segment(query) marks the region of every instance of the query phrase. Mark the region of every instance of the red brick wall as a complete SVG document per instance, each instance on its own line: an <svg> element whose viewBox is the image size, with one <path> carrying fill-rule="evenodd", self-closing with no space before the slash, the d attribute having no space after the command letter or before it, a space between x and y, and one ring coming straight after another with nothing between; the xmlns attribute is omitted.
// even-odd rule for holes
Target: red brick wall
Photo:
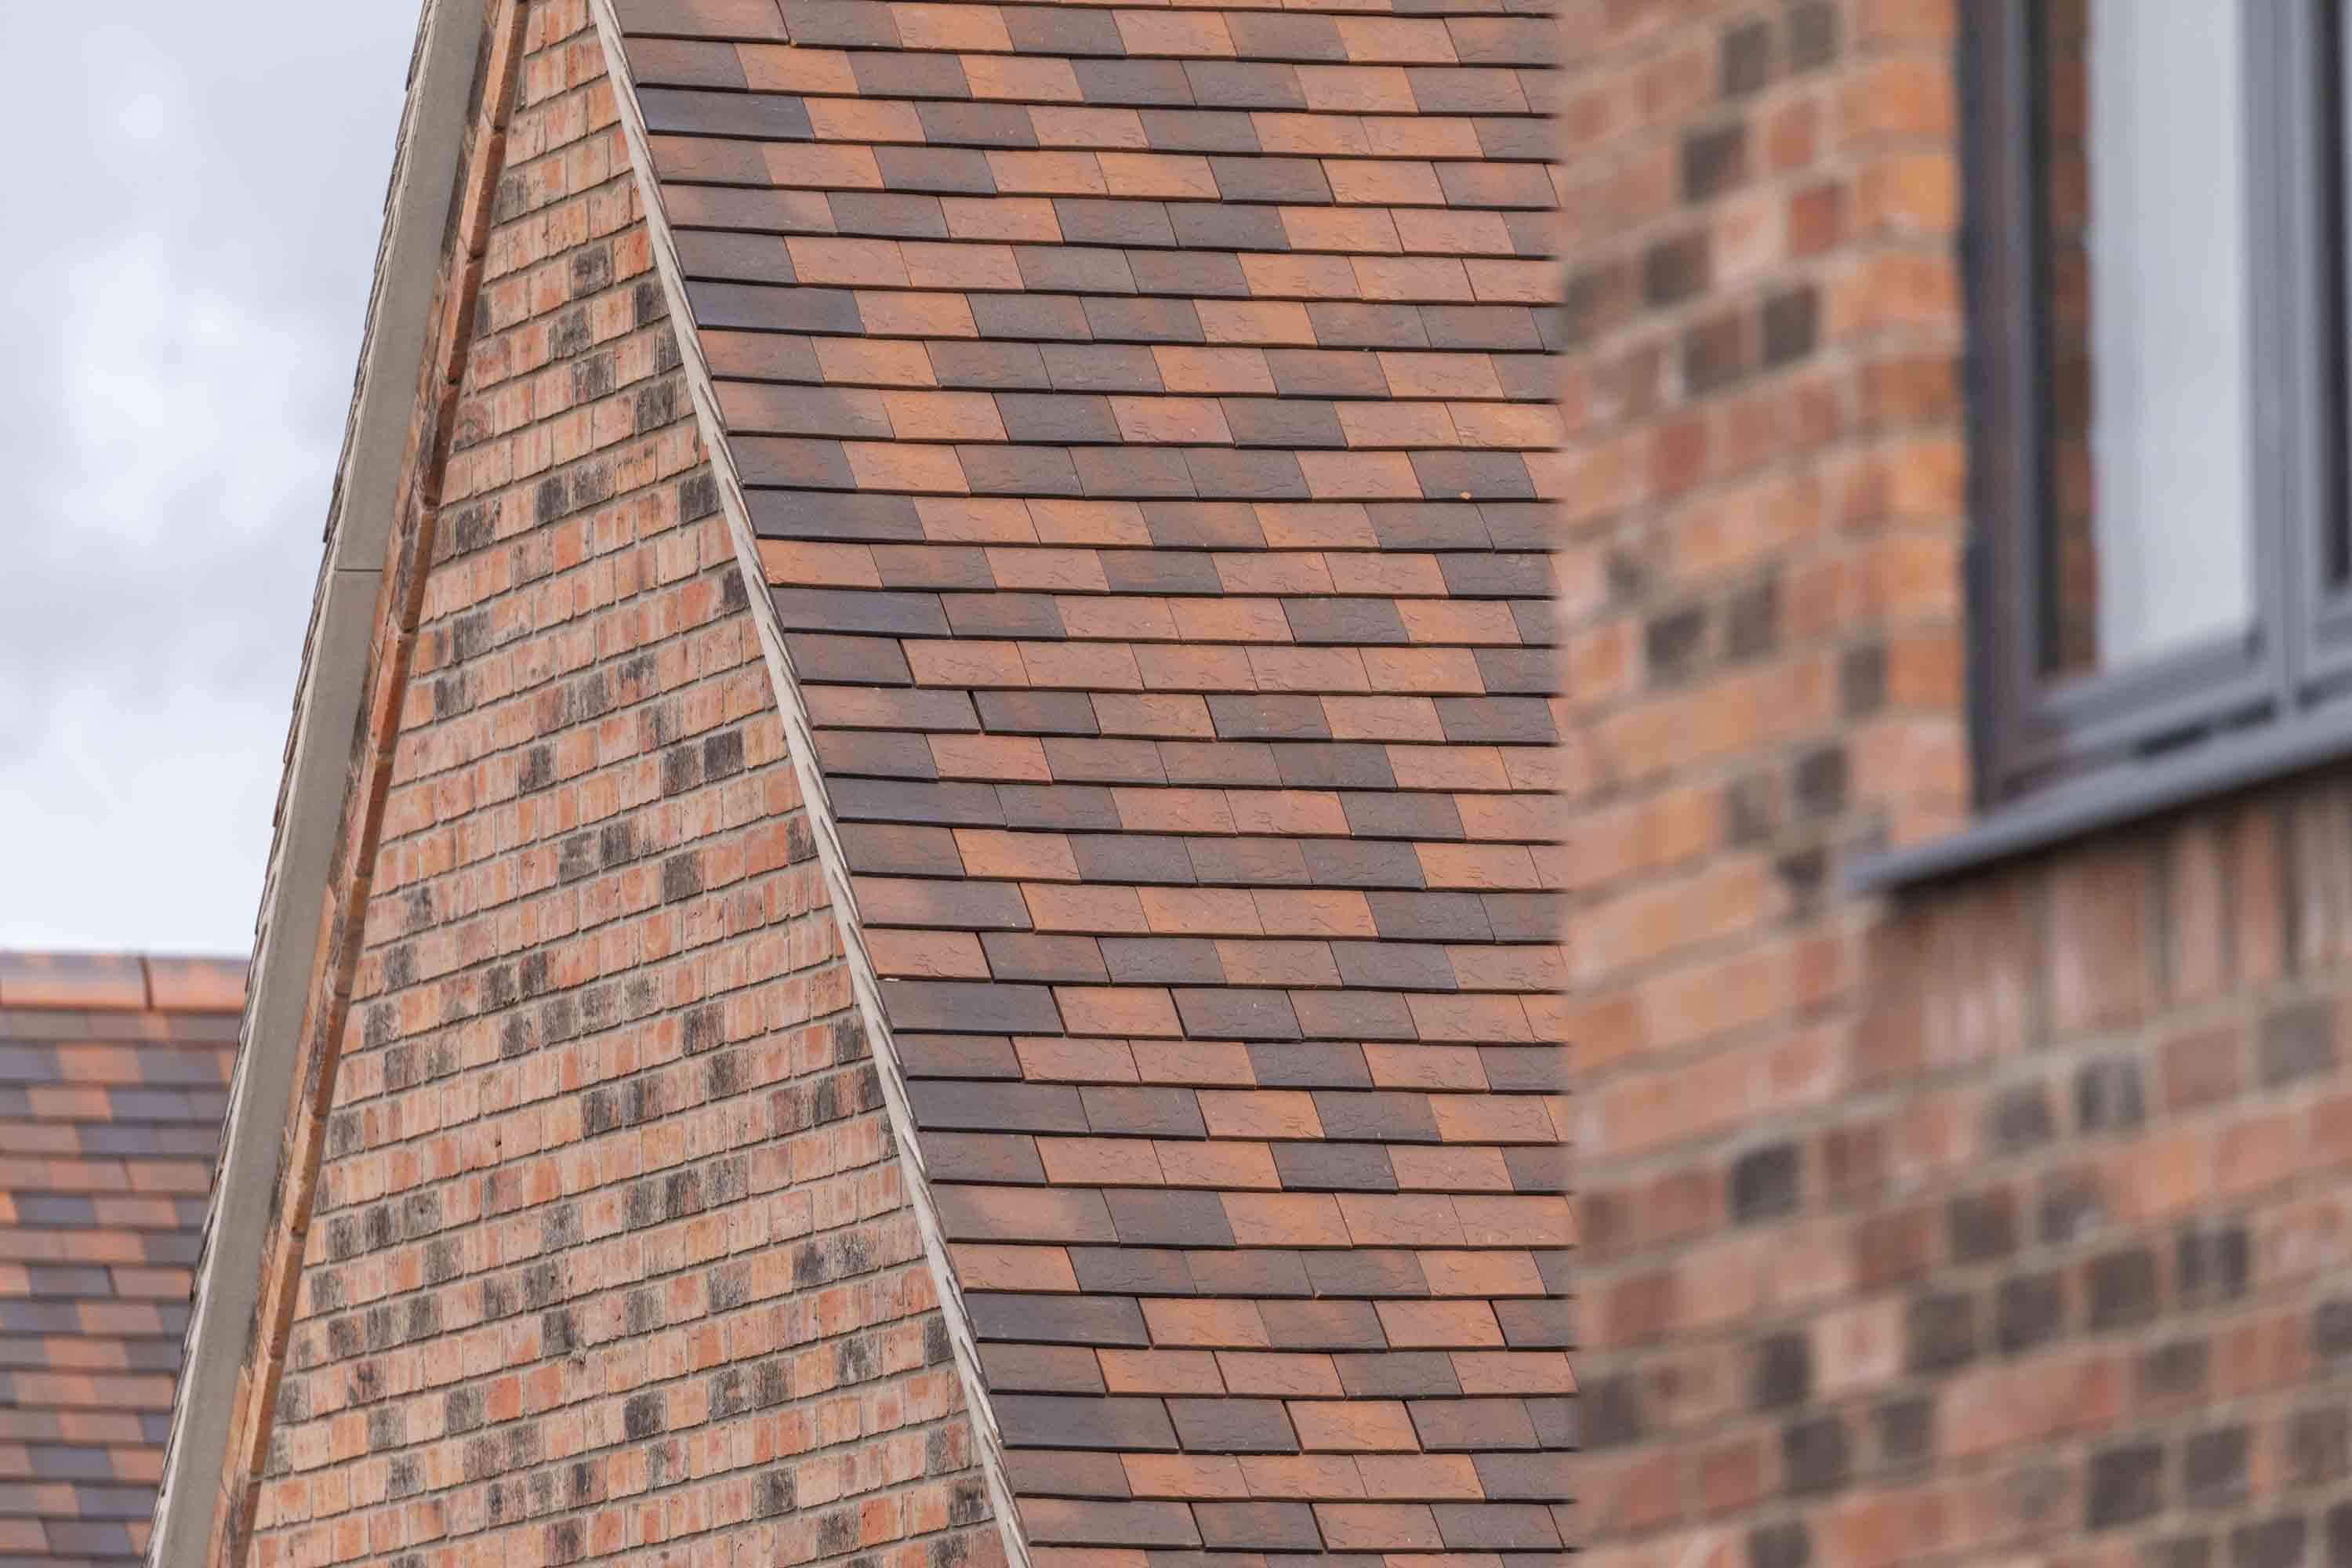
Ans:
<svg viewBox="0 0 2352 1568"><path fill-rule="evenodd" d="M1579 775L1569 816L1583 1257L1580 1521L1596 1568L2012 1562L2250 1568L2352 1563L2351 1083L2337 1035L2352 973L2352 788L2321 779L2286 784L1877 901L1844 894L1840 871L1856 848L1949 830L1968 813L1959 556L1966 526L1953 0L1648 3L1570 8L1567 100L1570 471L1563 574Z"/></svg>
<svg viewBox="0 0 2352 1568"><path fill-rule="evenodd" d="M1002 1561L936 1303L732 553L696 436L600 51L580 0L531 5L372 889L249 1561L541 1564L583 1560L861 1561L898 1568Z"/></svg>

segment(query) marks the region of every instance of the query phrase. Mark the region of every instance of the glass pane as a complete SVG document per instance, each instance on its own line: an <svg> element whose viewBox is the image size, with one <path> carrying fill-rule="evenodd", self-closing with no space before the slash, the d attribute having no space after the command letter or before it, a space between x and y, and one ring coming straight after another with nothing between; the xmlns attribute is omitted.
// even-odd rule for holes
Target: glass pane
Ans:
<svg viewBox="0 0 2352 1568"><path fill-rule="evenodd" d="M2050 479L2045 658L2053 673L2104 671L2243 628L2252 617L2242 55L2241 0L2054 0L2042 7L2045 102L2042 155L2050 342Z"/></svg>

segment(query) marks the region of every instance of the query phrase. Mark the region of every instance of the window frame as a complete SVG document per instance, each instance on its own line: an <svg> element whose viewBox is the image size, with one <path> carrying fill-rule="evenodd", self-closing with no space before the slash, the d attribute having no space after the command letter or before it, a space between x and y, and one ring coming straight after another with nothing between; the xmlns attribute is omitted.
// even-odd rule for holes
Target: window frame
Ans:
<svg viewBox="0 0 2352 1568"><path fill-rule="evenodd" d="M2345 202L2336 127L2342 21L2330 0L2284 0L2245 6L2247 300L2250 363L2248 453L2252 614L2247 628L2102 671L2052 678L2044 589L2051 497L2042 161L2043 100L2036 0L1976 0L1968 7L1960 48L1970 530L1969 567L1972 752L1979 810L1994 810L2045 793L2097 797L2183 760L2307 718L2326 687L2352 682L2352 590L2328 587L2324 528L2343 526L2338 449L2351 431L2341 393L2341 327L2352 315L2337 230Z"/></svg>
<svg viewBox="0 0 2352 1568"><path fill-rule="evenodd" d="M2352 5L2338 0L2294 0L2315 58L2307 81L2294 83L2308 95L2298 110L2306 127L2313 177L2287 216L2299 226L2289 240L2312 275L2297 283L2315 301L2306 336L2308 352L2296 370L2308 395L2295 413L2295 437L2308 455L2306 484L2315 513L2296 534L2295 582L2289 606L2299 693L2305 701L2325 700L2336 687L2352 688Z"/></svg>

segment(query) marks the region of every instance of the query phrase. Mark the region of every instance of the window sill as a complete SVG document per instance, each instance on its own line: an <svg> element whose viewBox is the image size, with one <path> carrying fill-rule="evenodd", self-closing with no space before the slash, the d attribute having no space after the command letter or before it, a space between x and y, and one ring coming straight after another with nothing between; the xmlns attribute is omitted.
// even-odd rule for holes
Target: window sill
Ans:
<svg viewBox="0 0 2352 1568"><path fill-rule="evenodd" d="M2215 741L2173 758L2126 769L2017 800L1980 815L1966 828L1933 841L1855 858L1847 867L1844 885L1854 894L1895 893L1944 876L1960 874L2352 755L2352 710Z"/></svg>

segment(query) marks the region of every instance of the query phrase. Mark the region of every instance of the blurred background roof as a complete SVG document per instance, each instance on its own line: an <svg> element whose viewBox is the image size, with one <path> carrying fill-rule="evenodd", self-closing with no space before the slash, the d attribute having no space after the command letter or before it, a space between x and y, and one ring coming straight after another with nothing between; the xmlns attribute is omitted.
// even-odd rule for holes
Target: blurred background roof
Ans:
<svg viewBox="0 0 2352 1568"><path fill-rule="evenodd" d="M243 962L112 954L0 952L0 1557L105 1563L137 1561L145 1548L228 1081L244 992Z"/></svg>

